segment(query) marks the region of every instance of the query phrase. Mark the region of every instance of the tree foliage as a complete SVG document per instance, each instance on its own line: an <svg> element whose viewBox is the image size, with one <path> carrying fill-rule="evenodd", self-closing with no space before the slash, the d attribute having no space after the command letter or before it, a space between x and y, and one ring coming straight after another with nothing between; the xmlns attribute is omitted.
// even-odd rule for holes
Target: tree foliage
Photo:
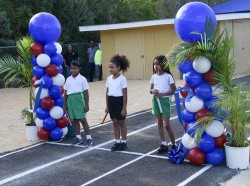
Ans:
<svg viewBox="0 0 250 186"><path fill-rule="evenodd" d="M97 43L99 40L99 32L93 32L79 33L79 26L88 25L109 24L149 20L173 18L180 7L192 0L115 0L2 0L0 3L0 21L1 25L0 29L0 45L6 45L6 42L1 42L4 40L10 40L15 41L23 36L28 35L28 24L31 17L40 12L46 12L51 13L57 17L61 24L62 28L62 33L60 37L60 42L64 43L85 42L95 39ZM199 2L203 2L211 6L225 1L227 0L203 0Z"/></svg>

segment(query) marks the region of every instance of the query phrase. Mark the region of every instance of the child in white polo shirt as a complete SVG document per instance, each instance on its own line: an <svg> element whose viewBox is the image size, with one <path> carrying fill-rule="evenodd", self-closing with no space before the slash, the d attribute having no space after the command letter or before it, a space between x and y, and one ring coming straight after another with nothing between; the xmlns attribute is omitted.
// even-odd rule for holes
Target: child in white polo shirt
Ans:
<svg viewBox="0 0 250 186"><path fill-rule="evenodd" d="M85 77L80 74L80 70L81 66L79 62L75 61L72 61L70 66L71 76L69 76L66 80L64 87L65 92L64 95L64 105L63 107L65 112L68 111L69 116L71 120L74 120L74 126L76 134L76 138L74 138L74 140L71 145L76 145L81 144L83 140L81 135L80 132L80 123L81 121L87 139L88 145L92 145L93 141L91 137L88 123L86 119L85 112L86 114L89 110L89 96L88 92L89 86L87 81Z"/></svg>
<svg viewBox="0 0 250 186"><path fill-rule="evenodd" d="M105 112L109 112L110 118L112 119L114 127L115 143L113 147L112 146L111 151L122 151L127 149L126 136L127 138L127 129L126 125L125 120L127 113L127 81L124 75L120 74L120 71L126 71L129 66L129 62L126 56L121 55L115 55L110 59L109 66L109 71L111 75L107 78L106 85L107 89L106 96L106 107Z"/></svg>

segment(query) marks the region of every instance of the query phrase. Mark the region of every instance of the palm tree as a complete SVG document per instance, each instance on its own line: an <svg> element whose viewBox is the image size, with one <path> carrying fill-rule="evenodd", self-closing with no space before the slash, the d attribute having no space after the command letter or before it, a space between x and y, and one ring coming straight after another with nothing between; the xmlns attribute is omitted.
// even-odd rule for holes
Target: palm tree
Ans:
<svg viewBox="0 0 250 186"><path fill-rule="evenodd" d="M32 76L33 78L32 69L33 67L30 61L32 56L31 52L30 51L30 46L34 41L31 37L27 36L26 36L24 37L23 37L17 41L17 49L18 55L15 59L13 56L7 55L0 57L0 75L4 76L5 83L5 87L28 87L29 89L29 107L23 110L22 109L22 114L23 118L25 118L30 125L35 125L34 120L33 112L30 111L33 109L34 97L32 82Z"/></svg>

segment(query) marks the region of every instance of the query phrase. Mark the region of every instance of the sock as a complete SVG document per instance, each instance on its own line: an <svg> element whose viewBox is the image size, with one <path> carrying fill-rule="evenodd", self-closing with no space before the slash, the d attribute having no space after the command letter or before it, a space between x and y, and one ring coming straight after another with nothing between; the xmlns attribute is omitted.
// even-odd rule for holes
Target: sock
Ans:
<svg viewBox="0 0 250 186"><path fill-rule="evenodd" d="M77 135L75 136L79 139L82 139L82 136L81 135Z"/></svg>
<svg viewBox="0 0 250 186"><path fill-rule="evenodd" d="M88 139L92 139L91 135L86 135L87 140Z"/></svg>
<svg viewBox="0 0 250 186"><path fill-rule="evenodd" d="M120 139L116 139L116 143L121 143Z"/></svg>
<svg viewBox="0 0 250 186"><path fill-rule="evenodd" d="M126 143L126 140L121 140L121 143Z"/></svg>
<svg viewBox="0 0 250 186"><path fill-rule="evenodd" d="M162 141L161 144L165 146L167 146L167 142L166 141Z"/></svg>

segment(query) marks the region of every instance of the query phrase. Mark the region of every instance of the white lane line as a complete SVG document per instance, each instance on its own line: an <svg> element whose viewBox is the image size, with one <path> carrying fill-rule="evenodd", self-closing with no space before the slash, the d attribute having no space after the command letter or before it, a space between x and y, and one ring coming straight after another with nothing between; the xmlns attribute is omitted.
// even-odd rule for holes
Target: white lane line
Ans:
<svg viewBox="0 0 250 186"><path fill-rule="evenodd" d="M100 147L108 144L114 142L114 140L113 139L106 142L102 143L98 145L87 149L80 152L76 153L73 154L57 160L51 162L43 165L41 166L36 167L27 171L25 171L16 175L10 177L0 181L0 185L7 183L16 179L32 173L40 170L55 164L72 158L87 152ZM157 123L150 125L141 129L135 131L128 134L127 136L129 136L131 135L142 131L155 126L156 124ZM172 119L171 117L170 119Z"/></svg>
<svg viewBox="0 0 250 186"><path fill-rule="evenodd" d="M182 182L177 185L178 186L184 186L194 179L199 176L212 167L214 166L212 165L208 165L206 166L191 176Z"/></svg>
<svg viewBox="0 0 250 186"><path fill-rule="evenodd" d="M21 149L16 151L11 152L1 156L0 157L1 158L8 156L12 154L13 154L27 150L41 145L45 143L43 142L41 143L40 143L27 147Z"/></svg>
<svg viewBox="0 0 250 186"><path fill-rule="evenodd" d="M108 172L107 172L104 174L89 181L81 185L81 186L85 186L90 184L108 175L121 169L141 159L152 153L156 151L158 149L154 149L156 150L151 151L146 154L139 157L124 164Z"/></svg>

